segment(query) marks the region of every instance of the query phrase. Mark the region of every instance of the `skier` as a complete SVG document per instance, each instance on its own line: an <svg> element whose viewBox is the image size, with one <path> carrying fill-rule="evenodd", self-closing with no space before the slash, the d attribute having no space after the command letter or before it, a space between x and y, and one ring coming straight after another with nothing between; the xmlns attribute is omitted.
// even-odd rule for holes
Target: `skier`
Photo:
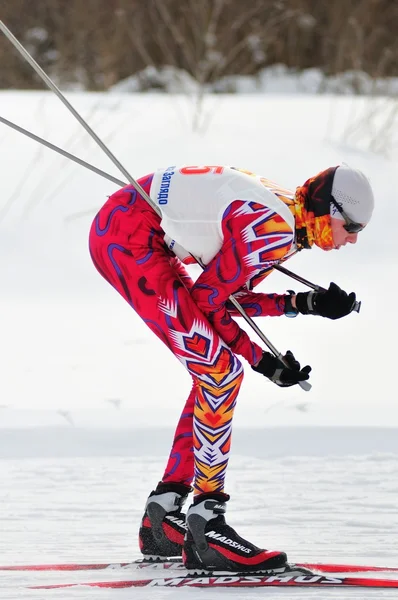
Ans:
<svg viewBox="0 0 398 600"><path fill-rule="evenodd" d="M248 171L225 166L175 166L161 169L137 181L160 208L161 218L130 184L110 196L95 218L90 231L90 253L97 270L123 297L192 375L193 386L180 417L164 475L147 500L139 534L140 551L146 556L182 556L185 566L191 570L199 569L247 572L274 569L287 566L286 553L259 548L239 535L225 520L226 503L229 499L224 484L230 451L232 418L243 376L243 368L238 356L244 357L254 370L282 388L292 386L309 378L310 366L301 367L290 350L285 356L288 366L253 342L232 318L236 314L228 299L232 294L250 316L317 315L331 319L343 318L353 310L356 300L354 291L348 294L333 282L325 292L274 294L254 293L253 288L272 272L273 266L296 252L316 245L324 250L338 249L348 243L356 244L358 234L370 221L374 204L372 189L366 176L345 164L323 170L292 192ZM183 265L194 261L197 256L206 267L194 283ZM193 488L194 496L186 515L181 508Z"/></svg>

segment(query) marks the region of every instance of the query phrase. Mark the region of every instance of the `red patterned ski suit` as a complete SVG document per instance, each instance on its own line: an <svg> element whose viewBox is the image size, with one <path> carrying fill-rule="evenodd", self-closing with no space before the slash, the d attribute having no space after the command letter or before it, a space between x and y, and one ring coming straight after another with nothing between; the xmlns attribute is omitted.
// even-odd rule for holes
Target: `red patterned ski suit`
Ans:
<svg viewBox="0 0 398 600"><path fill-rule="evenodd" d="M249 291L272 270L272 264L294 249L294 231L280 215L263 204L238 197L228 204L221 217L221 246L194 284L182 263L165 243L165 232L161 226L161 219L132 186L127 186L111 196L96 216L90 231L90 252L97 270L125 299L151 329L170 349L192 376L193 386L178 423L170 456L162 480L193 484L195 493L222 491L229 457L233 414L243 377L243 367L237 355L242 356L252 365L261 358L262 349L250 339L232 318L233 310L228 304L228 297L233 293L250 316L278 316L284 314L284 296ZM154 175L137 180L146 193L150 195ZM273 190L285 203L287 198Z"/></svg>

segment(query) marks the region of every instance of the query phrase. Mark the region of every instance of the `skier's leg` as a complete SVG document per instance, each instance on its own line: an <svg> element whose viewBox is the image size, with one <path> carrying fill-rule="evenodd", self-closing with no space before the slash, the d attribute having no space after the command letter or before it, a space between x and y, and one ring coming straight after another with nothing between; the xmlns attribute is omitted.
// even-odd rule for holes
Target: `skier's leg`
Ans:
<svg viewBox="0 0 398 600"><path fill-rule="evenodd" d="M194 380L192 388L178 422L169 458L162 480L164 482L182 482L189 486L191 485L194 471L193 428L193 423L194 405L197 393L197 384Z"/></svg>
<svg viewBox="0 0 398 600"><path fill-rule="evenodd" d="M219 337L193 301L187 289L173 267L162 240L163 235L157 215L146 206L141 198L126 190L111 198L97 217L91 230L90 249L97 268L135 309L147 324L181 361L195 380L197 388L194 399L194 432L195 500L188 512L188 529L185 562L191 568L216 568L228 570L247 570L272 568L286 561L284 553L261 550L242 538L225 523L223 503L229 498L223 492L230 447L232 416L243 375L242 365ZM181 506L190 488L183 484L162 482L148 500L144 520L154 521L152 540L161 553L170 554L170 543L177 551L181 542L176 528L181 520ZM210 532L213 539L209 545L207 537Z"/></svg>
<svg viewBox="0 0 398 600"><path fill-rule="evenodd" d="M169 254L162 241L163 235L158 218L136 194L125 189L111 197L95 219L90 233L90 249L93 260L99 271L135 309L153 331L177 356L195 379L195 387L187 403L187 409L177 428L176 440L171 453L172 457L178 453L180 458L178 464L174 461L172 471L157 491L164 496L162 500L164 513L170 513L180 509L183 500L190 488L186 484L193 479L192 445L195 454L197 481L196 492L222 490L228 460L233 410L242 378L242 366L226 345L221 341L194 302L189 293L190 279L181 274L182 266L176 265L176 259ZM195 415L194 445L188 436L185 443L181 443L180 432L192 434L192 408ZM186 488L181 489L181 484L185 484Z"/></svg>
<svg viewBox="0 0 398 600"><path fill-rule="evenodd" d="M192 388L178 422L166 468L162 480L164 482L183 482L188 485L191 485L194 473L193 440L193 423L194 405L197 392L197 384L194 378ZM174 270L189 291L195 284L178 258L173 258L170 263Z"/></svg>
<svg viewBox="0 0 398 600"><path fill-rule="evenodd" d="M192 299L187 288L175 269L175 261L165 247L159 218L141 198L124 188L107 202L93 223L90 239L90 248L93 260L101 274L109 281L134 308L151 329L170 349L184 365L196 382L197 393L194 404L194 432L195 488L196 493L213 491L222 492L229 453L233 411L243 376L242 365L226 344L222 341ZM185 475L180 484L188 479Z"/></svg>

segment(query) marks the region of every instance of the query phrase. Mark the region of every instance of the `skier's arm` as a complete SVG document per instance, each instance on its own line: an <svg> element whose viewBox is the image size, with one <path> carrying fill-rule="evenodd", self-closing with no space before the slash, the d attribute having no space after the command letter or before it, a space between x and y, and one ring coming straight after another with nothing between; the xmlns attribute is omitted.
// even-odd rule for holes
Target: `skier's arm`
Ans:
<svg viewBox="0 0 398 600"><path fill-rule="evenodd" d="M234 297L239 303L248 315L252 317L265 316L280 316L284 314L285 308L285 295L259 293L250 291L240 291L233 294ZM241 316L234 307L231 302L227 301L227 309L231 316Z"/></svg>
<svg viewBox="0 0 398 600"><path fill-rule="evenodd" d="M255 274L261 269L272 266L290 251L293 241L293 232L282 218L265 207L249 202L235 201L229 208L227 217L222 220L224 242L219 252L200 275L191 291L191 295L222 338L235 353L243 356L252 365L257 364L262 355L262 348L254 343L232 318L227 307L228 297L238 290ZM270 303L276 307L276 298L271 298Z"/></svg>

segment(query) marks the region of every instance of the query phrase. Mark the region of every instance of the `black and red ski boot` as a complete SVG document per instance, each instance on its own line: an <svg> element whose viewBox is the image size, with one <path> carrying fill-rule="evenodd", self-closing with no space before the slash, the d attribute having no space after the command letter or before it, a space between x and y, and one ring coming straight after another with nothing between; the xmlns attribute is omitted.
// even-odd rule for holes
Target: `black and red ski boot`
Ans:
<svg viewBox="0 0 398 600"><path fill-rule="evenodd" d="M226 508L225 502L230 499L224 492L198 495L187 511L187 534L185 540L183 554L183 561L186 568L191 572L197 573L218 572L231 572L248 573L281 570L287 567L287 555L283 552L261 549L238 535L233 528L226 523L224 515Z"/></svg>
<svg viewBox="0 0 398 600"><path fill-rule="evenodd" d="M177 483L166 483L160 482L157 486L156 490L152 491L147 501L139 532L139 546L142 554L147 558L156 559L182 555L182 550L186 528L186 516L181 509L192 488L186 485Z"/></svg>

